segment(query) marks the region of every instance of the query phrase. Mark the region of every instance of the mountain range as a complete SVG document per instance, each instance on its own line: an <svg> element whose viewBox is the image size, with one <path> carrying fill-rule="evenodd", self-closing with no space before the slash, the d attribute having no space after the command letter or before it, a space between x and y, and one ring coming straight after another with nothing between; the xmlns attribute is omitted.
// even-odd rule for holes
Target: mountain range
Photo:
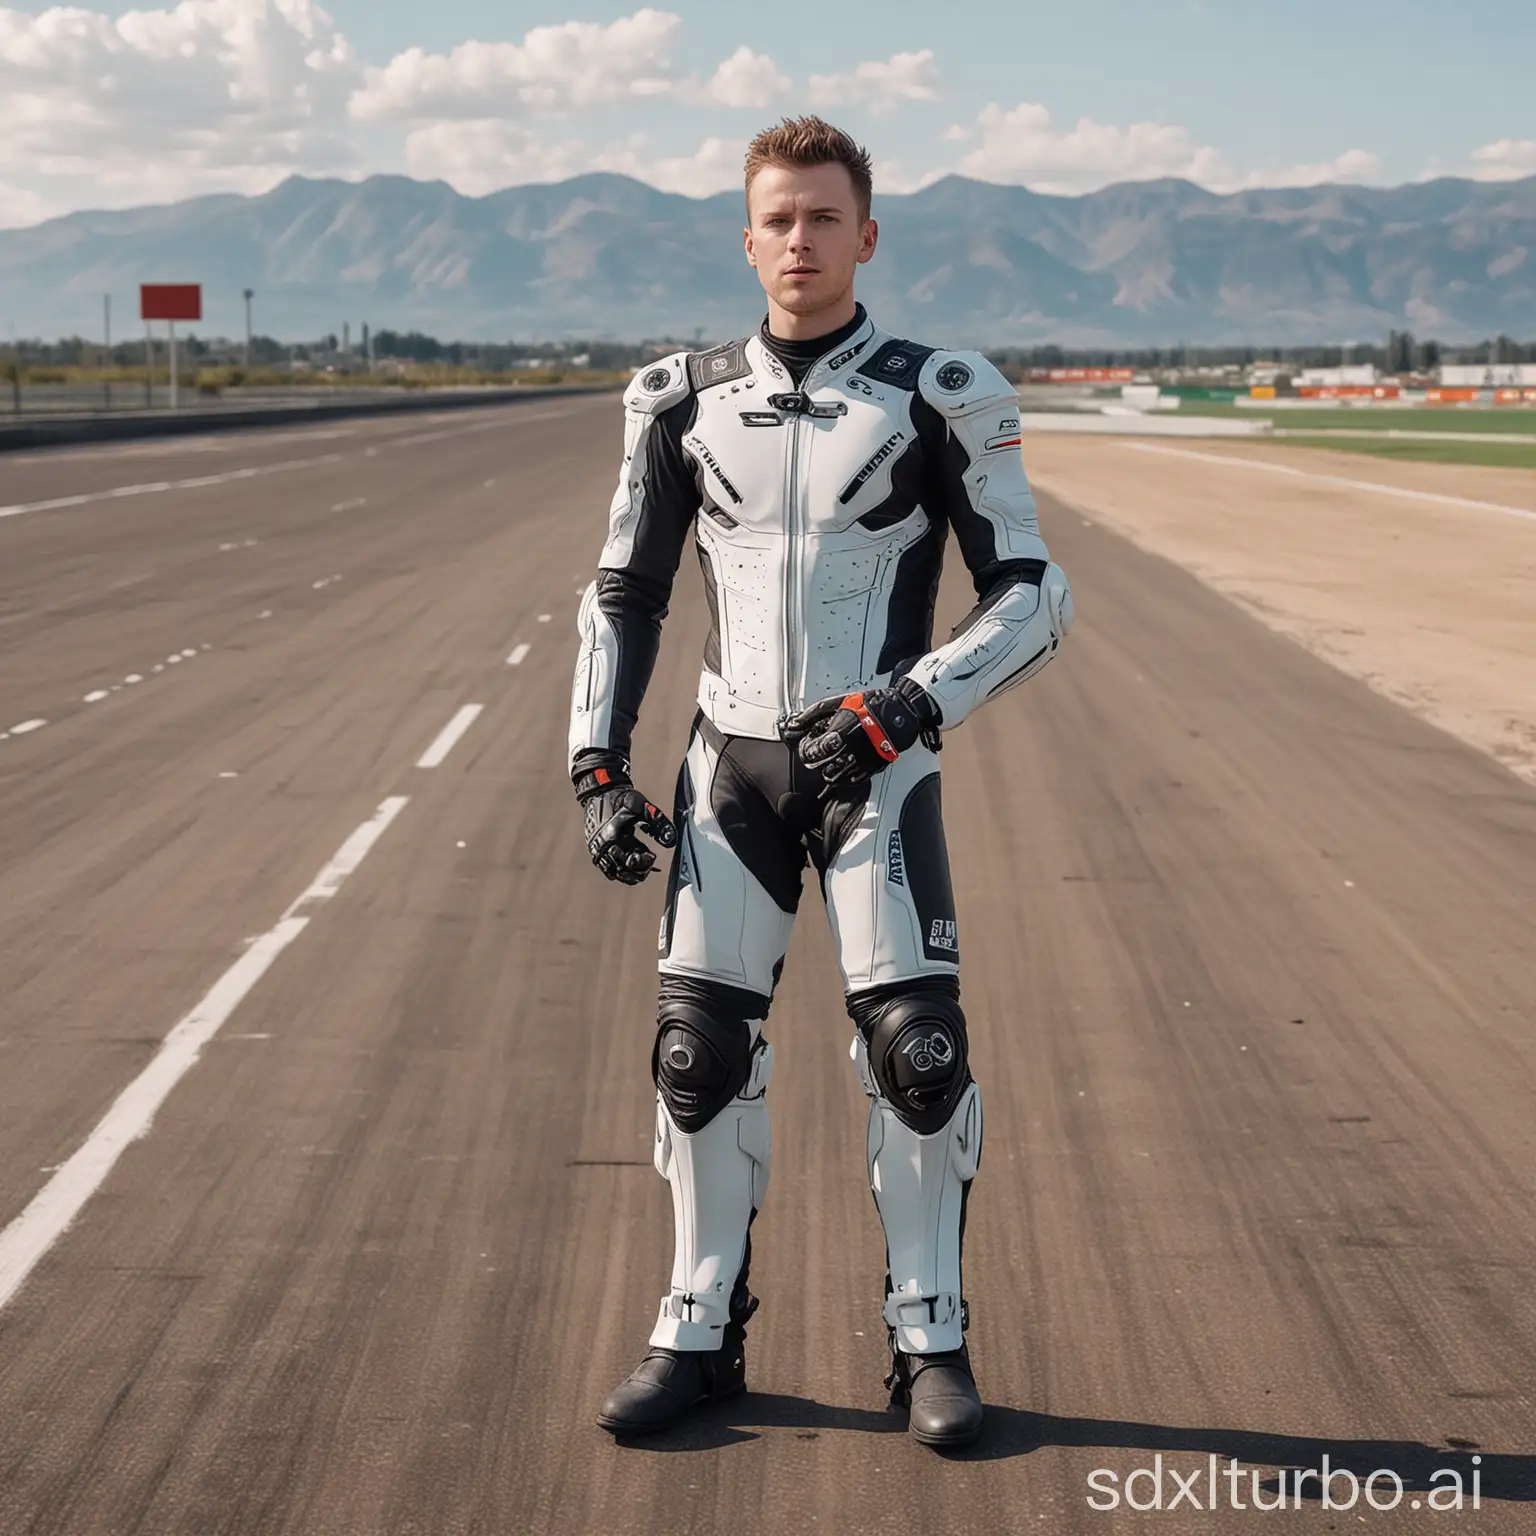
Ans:
<svg viewBox="0 0 1536 1536"><path fill-rule="evenodd" d="M951 176L912 194L877 196L881 248L858 282L860 295L885 326L952 345L1300 342L1377 338L1393 327L1452 341L1498 334L1536 336L1536 177L1498 184L1446 178L1388 189L1338 185L1216 194L1179 179L1123 183L1081 196L1054 196ZM594 174L467 198L446 184L385 175L355 182L293 177L262 196L210 195L167 206L72 214L29 228L0 230L0 319L22 336L99 335L102 293L114 294L119 336L134 329L140 281L200 281L205 286L205 333L243 333L242 288L256 289L256 329L292 340L363 324L474 340L736 336L756 325L762 296L741 255L742 198L735 192L694 200L615 174Z"/></svg>

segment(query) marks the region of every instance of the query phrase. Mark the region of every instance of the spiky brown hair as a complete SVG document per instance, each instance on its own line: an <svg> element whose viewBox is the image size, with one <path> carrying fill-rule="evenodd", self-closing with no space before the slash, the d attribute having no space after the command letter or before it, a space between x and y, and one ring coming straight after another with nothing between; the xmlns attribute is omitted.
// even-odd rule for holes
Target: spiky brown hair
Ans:
<svg viewBox="0 0 1536 1536"><path fill-rule="evenodd" d="M749 144L745 160L745 188L748 195L756 175L767 166L807 167L830 163L843 164L851 179L861 220L869 218L872 195L872 170L869 153L846 133L816 115L782 119L780 123L757 134Z"/></svg>

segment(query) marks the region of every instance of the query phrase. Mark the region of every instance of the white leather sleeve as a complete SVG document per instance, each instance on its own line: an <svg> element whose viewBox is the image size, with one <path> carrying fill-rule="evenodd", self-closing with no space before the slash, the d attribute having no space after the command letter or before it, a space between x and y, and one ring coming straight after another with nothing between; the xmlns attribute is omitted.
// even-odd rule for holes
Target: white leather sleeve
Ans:
<svg viewBox="0 0 1536 1536"><path fill-rule="evenodd" d="M946 436L940 472L943 508L977 585L979 602L951 639L922 657L908 673L940 706L944 730L959 724L981 703L1036 674L1053 658L1073 624L1072 596L1064 572L1052 562L1039 529L1035 503L1021 457L1019 403L1015 390L980 353L939 351L926 360L918 385L923 401L943 420Z"/></svg>
<svg viewBox="0 0 1536 1536"><path fill-rule="evenodd" d="M623 569L633 554L636 530L644 513L648 488L645 482L646 440L658 416L685 397L689 388L687 353L677 353L640 369L624 392L625 426L624 455L616 490L610 506L608 535L598 563L603 569Z"/></svg>
<svg viewBox="0 0 1536 1536"><path fill-rule="evenodd" d="M656 642L656 622L646 611L657 606L651 594L659 581L669 591L672 569L651 570L637 543L644 521L691 519L691 508L676 506L676 489L647 475L649 437L663 413L686 397L690 388L686 353L677 353L640 369L624 393L624 455L616 490L610 506L607 536L598 562L602 573L585 591L576 617L580 641L573 683L567 763L588 747L628 750L628 735L649 675ZM667 539L667 548L681 540Z"/></svg>

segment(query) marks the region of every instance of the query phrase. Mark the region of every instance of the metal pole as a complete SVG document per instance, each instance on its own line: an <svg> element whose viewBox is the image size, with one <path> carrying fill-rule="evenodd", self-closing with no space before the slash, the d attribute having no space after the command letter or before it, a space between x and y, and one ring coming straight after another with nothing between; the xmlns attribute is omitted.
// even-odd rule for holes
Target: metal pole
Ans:
<svg viewBox="0 0 1536 1536"><path fill-rule="evenodd" d="M146 364L145 387L145 409L153 409L153 386L154 354L151 321L145 320L145 350Z"/></svg>
<svg viewBox="0 0 1536 1536"><path fill-rule="evenodd" d="M168 327L170 354L170 409L175 412L178 408L178 354L175 321L169 321Z"/></svg>
<svg viewBox="0 0 1536 1536"><path fill-rule="evenodd" d="M104 396L104 409L111 411L111 392L110 371L112 363L111 314L111 294L104 294L104 320L105 354L103 370Z"/></svg>
<svg viewBox="0 0 1536 1536"><path fill-rule="evenodd" d="M245 368L248 374L252 365L252 302L254 295L254 291L248 288L243 291L246 309L246 334L244 360Z"/></svg>

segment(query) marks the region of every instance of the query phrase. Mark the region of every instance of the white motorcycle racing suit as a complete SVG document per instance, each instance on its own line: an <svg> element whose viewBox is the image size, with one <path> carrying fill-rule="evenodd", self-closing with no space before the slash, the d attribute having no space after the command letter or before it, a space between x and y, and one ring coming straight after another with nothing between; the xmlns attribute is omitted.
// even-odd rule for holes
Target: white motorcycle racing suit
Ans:
<svg viewBox="0 0 1536 1536"><path fill-rule="evenodd" d="M761 335L696 354L678 353L640 372L625 394L625 455L599 574L582 601L569 747L573 775L593 753L627 754L685 541L694 536L711 613L694 730L680 774L675 815L678 833L660 939L661 996L652 1071L658 1088L655 1163L672 1187L676 1242L673 1275L650 1342L677 1350L718 1350L756 1305L746 1290L750 1227L768 1182L770 1140L764 1095L773 1055L761 1032L786 951L808 857L818 870L855 1028L851 1054L870 1100L867 1167L889 1254L885 1317L894 1347L912 1355L960 1349L964 1323L960 1262L964 1204L982 1149L980 1091L970 1075L958 984L958 940L940 807L937 737L931 732L858 790L830 794L781 738L781 720L814 701L911 678L929 695L944 731L1049 663L1072 624L1071 592L1043 543L1020 453L1019 401L1009 383L979 353L938 351L881 332L862 311L796 383ZM932 646L933 615L944 546L951 531L973 576L979 603L946 644Z"/></svg>

